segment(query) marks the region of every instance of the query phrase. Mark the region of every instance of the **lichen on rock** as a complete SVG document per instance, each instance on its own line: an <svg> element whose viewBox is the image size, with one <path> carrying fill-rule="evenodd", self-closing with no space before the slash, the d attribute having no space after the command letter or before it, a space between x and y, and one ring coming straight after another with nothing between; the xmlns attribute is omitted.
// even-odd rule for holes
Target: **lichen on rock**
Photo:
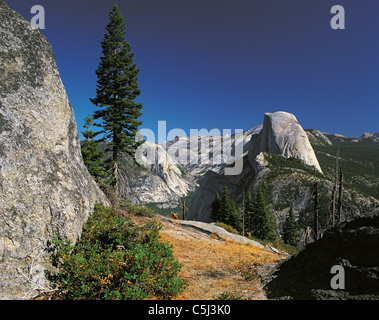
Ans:
<svg viewBox="0 0 379 320"><path fill-rule="evenodd" d="M47 241L58 233L74 241L80 236L83 224L90 214L96 202L109 202L91 177L82 160L78 131L73 109L70 104L57 67L53 51L47 39L23 17L9 8L4 1L0 0L0 186L0 299L18 299L30 297L31 290L45 282L44 271L51 267L49 260L44 251ZM25 278L27 272L31 279Z"/></svg>

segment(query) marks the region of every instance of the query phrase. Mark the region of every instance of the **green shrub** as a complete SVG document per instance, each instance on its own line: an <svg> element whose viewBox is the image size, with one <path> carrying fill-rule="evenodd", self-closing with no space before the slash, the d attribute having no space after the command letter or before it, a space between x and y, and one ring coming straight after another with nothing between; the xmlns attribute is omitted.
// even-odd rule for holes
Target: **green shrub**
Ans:
<svg viewBox="0 0 379 320"><path fill-rule="evenodd" d="M279 248L276 249L280 249L278 250L283 251L290 254L290 255L294 255L298 253L299 253L300 249L300 243L295 246L293 245L287 244L281 241L279 243ZM274 243L271 245L274 246Z"/></svg>
<svg viewBox="0 0 379 320"><path fill-rule="evenodd" d="M136 205L131 204L129 200L124 200L121 206L121 207L134 214L138 216L153 217L155 214L156 216L156 211L152 208L150 208L146 206L140 205Z"/></svg>
<svg viewBox="0 0 379 320"><path fill-rule="evenodd" d="M145 299L153 296L166 299L181 293L187 285L183 279L178 276L181 266L173 255L172 246L167 243L161 243L159 234L160 226L154 221L150 222L143 226L137 225L127 218L118 216L117 212L111 208L106 208L101 204L97 204L93 213L83 228L82 236L75 245L59 236L52 241L49 247L52 253L53 261L59 272L54 279L66 299L134 299Z"/></svg>

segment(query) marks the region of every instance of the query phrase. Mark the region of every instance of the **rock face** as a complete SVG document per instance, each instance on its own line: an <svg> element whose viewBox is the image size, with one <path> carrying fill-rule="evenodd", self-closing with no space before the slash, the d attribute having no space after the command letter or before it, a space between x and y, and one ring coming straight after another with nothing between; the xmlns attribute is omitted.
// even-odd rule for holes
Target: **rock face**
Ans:
<svg viewBox="0 0 379 320"><path fill-rule="evenodd" d="M273 153L277 153L286 158L297 158L303 161L307 165L315 167L321 174L322 171L310 142L306 133L298 122L294 115L286 112L279 111L274 113L265 113L262 131L252 139L249 151L249 158L254 168L258 171L255 158L262 152Z"/></svg>
<svg viewBox="0 0 379 320"><path fill-rule="evenodd" d="M132 203L156 203L164 207L175 207L179 204L178 200L182 197L186 196L190 191L194 191L197 184L191 175L187 174L182 166L174 159L159 145L154 143L146 142L142 146L142 151L136 155L136 161L147 170L137 170L140 172L131 179L128 198L130 198Z"/></svg>
<svg viewBox="0 0 379 320"><path fill-rule="evenodd" d="M227 176L222 173L218 173L211 170L206 173L199 186L191 203L187 219L205 222L211 222L210 213L211 215L211 205L215 197L216 193L222 194L224 186L227 186L234 199L238 201L242 200L242 195L243 191L253 187L254 185L255 172L247 160L247 156L245 156L242 174L236 175L229 175Z"/></svg>
<svg viewBox="0 0 379 320"><path fill-rule="evenodd" d="M163 220L168 221L174 224L179 225L185 228L192 228L209 235L216 235L224 240L228 240L234 242L247 244L255 246L255 247L264 248L264 246L258 242L247 238L243 236L228 232L223 228L212 224L201 222L196 221L192 221L176 220L161 216L160 218Z"/></svg>
<svg viewBox="0 0 379 320"><path fill-rule="evenodd" d="M327 145L332 146L333 144L327 136L323 133L316 129L311 129L306 131L308 138L312 145L322 145L326 146Z"/></svg>
<svg viewBox="0 0 379 320"><path fill-rule="evenodd" d="M379 256L377 252L379 244L379 216L361 218L345 223L336 228L327 231L322 239L310 244L301 252L280 264L264 279L265 287L269 299L292 299L299 300L320 299L324 300L331 299L379 299ZM331 274L331 268L335 265L341 265L344 269L345 289L333 290L330 283L335 274Z"/></svg>
<svg viewBox="0 0 379 320"><path fill-rule="evenodd" d="M375 132L377 133L366 133L362 134L360 138L365 138L363 139L372 138L379 138L379 132Z"/></svg>
<svg viewBox="0 0 379 320"><path fill-rule="evenodd" d="M176 156L178 162L183 165L188 173L194 177L198 182L208 171L221 172L229 161L233 161L234 153L236 146L241 145L244 153L247 153L247 146L252 136L260 132L262 128L262 123L249 130L244 132L241 136L231 138L228 134L221 135L221 131L217 136L216 132L208 131L209 135L202 134L202 135L188 137L184 136L178 137L176 139L160 144L167 149L170 155ZM223 152L223 146L228 143L227 139L230 139L231 152L227 151Z"/></svg>
<svg viewBox="0 0 379 320"><path fill-rule="evenodd" d="M296 119L295 115L285 112L265 113L263 124L251 130L250 141L246 142L245 149L248 150L244 154L243 170L241 174L234 176L226 176L221 172L214 172L208 171L201 182L190 207L188 219L195 219L201 221L210 222L210 213L211 205L217 191L220 195L226 185L236 201L241 201L243 192L254 192L258 180L263 179L265 175L269 170L263 153L277 153L286 158L297 158L303 161L306 165L314 167L317 171L322 172L312 147L305 132Z"/></svg>
<svg viewBox="0 0 379 320"><path fill-rule="evenodd" d="M209 132L210 136L206 135L202 135L191 137L179 136L172 140L158 144L149 142L145 142L142 146L141 151L136 153L136 160L142 166L138 168L133 165L132 161L126 161L127 163L123 170L130 184L126 187L128 196L132 203L147 204L154 204L161 209L182 207L181 199L189 195L198 187L198 181L208 172L221 172L227 166L228 160L233 158L232 152L226 153L221 153L223 144L228 138L220 135L216 136ZM236 139L230 139L231 149L235 151L236 145L240 145L246 155L248 143L253 135L259 133L263 125L259 125L245 132Z"/></svg>
<svg viewBox="0 0 379 320"><path fill-rule="evenodd" d="M31 289L45 285L44 271L51 266L48 258L43 251L48 240L58 233L75 241L80 234L82 227L97 201L107 203L109 202L89 174L83 163L80 149L79 136L73 110L69 102L57 68L52 48L44 36L19 14L11 10L4 1L0 0L0 186L0 299L13 299L28 298L33 294Z"/></svg>

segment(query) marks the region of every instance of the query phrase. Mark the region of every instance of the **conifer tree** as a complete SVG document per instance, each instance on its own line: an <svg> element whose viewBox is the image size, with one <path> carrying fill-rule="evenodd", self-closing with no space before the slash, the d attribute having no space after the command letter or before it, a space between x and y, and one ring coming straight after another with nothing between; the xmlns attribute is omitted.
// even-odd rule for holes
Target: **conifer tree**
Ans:
<svg viewBox="0 0 379 320"><path fill-rule="evenodd" d="M253 198L251 194L251 192L249 192L245 200L244 208L245 210L245 228L246 232L251 232L252 230L252 218L254 207Z"/></svg>
<svg viewBox="0 0 379 320"><path fill-rule="evenodd" d="M292 204L290 208L289 214L284 223L283 228L283 241L287 244L289 244L293 246L297 246L298 245L299 237L299 227L297 222L294 216L294 209Z"/></svg>
<svg viewBox="0 0 379 320"><path fill-rule="evenodd" d="M253 205L251 217L251 231L252 235L260 239L264 239L265 237L265 232L266 220L267 216L266 211L263 195L260 189L259 189L254 193L253 200Z"/></svg>
<svg viewBox="0 0 379 320"><path fill-rule="evenodd" d="M276 241L274 240L278 239L277 230L276 232L277 228L276 218L272 210L268 210L267 213L267 217L265 231L265 235L264 239L268 240L269 241Z"/></svg>
<svg viewBox="0 0 379 320"><path fill-rule="evenodd" d="M231 211L229 215L229 225L236 229L238 232L242 231L242 223L241 219L240 210L237 210L234 200L233 199L234 206L234 210Z"/></svg>
<svg viewBox="0 0 379 320"><path fill-rule="evenodd" d="M219 215L220 222L222 222L226 224L229 224L229 218L231 211L235 209L234 204L229 191L227 187L225 186L224 185L223 193L220 204L220 217Z"/></svg>
<svg viewBox="0 0 379 320"><path fill-rule="evenodd" d="M276 219L273 213L269 212L267 208L262 190L260 188L254 193L253 200L253 207L251 217L251 231L252 235L260 239L272 241L277 238L276 233Z"/></svg>
<svg viewBox="0 0 379 320"><path fill-rule="evenodd" d="M111 153L107 165L107 169L115 170L121 153L125 152L132 156L140 143L135 142L135 138L138 128L143 123L137 119L143 114L141 112L142 104L135 101L141 92L138 86L138 77L139 70L134 62L134 53L131 52L131 47L129 43L125 41L124 35L126 31L126 27L124 19L116 3L109 15L110 21L106 27L107 32L101 44L102 50L101 60L96 72L98 80L97 82L96 97L90 100L94 104L101 109L94 111L94 119L102 121L96 125L103 129L96 134L102 135L100 141L107 141L106 151Z"/></svg>
<svg viewBox="0 0 379 320"><path fill-rule="evenodd" d="M237 209L236 210L236 205L234 200L231 196L230 192L226 186L224 186L222 197L221 198L217 192L216 196L211 206L211 219L214 221L221 222L231 226L240 231L242 227L239 213Z"/></svg>
<svg viewBox="0 0 379 320"><path fill-rule="evenodd" d="M211 214L210 218L214 221L219 221L220 217L221 200L219 195L217 192L214 201L212 202L211 209Z"/></svg>
<svg viewBox="0 0 379 320"><path fill-rule="evenodd" d="M231 196L230 192L226 186L224 186L223 193L220 204L220 217L219 215L220 222L222 222L226 224L231 225L231 222L233 222L233 216L236 212L235 202L234 201Z"/></svg>
<svg viewBox="0 0 379 320"><path fill-rule="evenodd" d="M84 124L85 131L81 132L85 139L82 143L81 148L82 155L84 163L86 166L90 174L94 177L97 182L101 182L101 179L105 177L105 169L103 159L104 155L104 151L100 151L100 144L94 140L96 133L90 129L94 121L93 117L89 115L85 119L85 126Z"/></svg>

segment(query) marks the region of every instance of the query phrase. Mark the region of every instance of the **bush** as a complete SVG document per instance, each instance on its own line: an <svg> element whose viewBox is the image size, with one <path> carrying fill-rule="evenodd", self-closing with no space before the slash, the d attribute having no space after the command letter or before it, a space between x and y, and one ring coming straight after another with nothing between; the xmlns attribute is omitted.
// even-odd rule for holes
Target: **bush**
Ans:
<svg viewBox="0 0 379 320"><path fill-rule="evenodd" d="M157 214L156 213L154 209L141 205L135 205L131 204L129 200L123 200L121 207L122 209L126 209L127 211L128 212L138 216L152 217Z"/></svg>
<svg viewBox="0 0 379 320"><path fill-rule="evenodd" d="M54 280L66 299L131 299L135 300L148 298L152 296L166 299L181 293L187 285L183 279L178 276L181 266L173 255L172 246L167 243L161 243L159 234L160 226L154 221L150 222L143 226L138 226L129 219L119 216L113 208L106 208L101 204L97 204L93 213L83 228L82 236L75 245L68 241L58 236L53 240L49 247L52 253L53 261L59 271Z"/></svg>
<svg viewBox="0 0 379 320"><path fill-rule="evenodd" d="M239 234L237 230L233 227L222 222L216 222L215 225L221 227L227 231L231 233Z"/></svg>

